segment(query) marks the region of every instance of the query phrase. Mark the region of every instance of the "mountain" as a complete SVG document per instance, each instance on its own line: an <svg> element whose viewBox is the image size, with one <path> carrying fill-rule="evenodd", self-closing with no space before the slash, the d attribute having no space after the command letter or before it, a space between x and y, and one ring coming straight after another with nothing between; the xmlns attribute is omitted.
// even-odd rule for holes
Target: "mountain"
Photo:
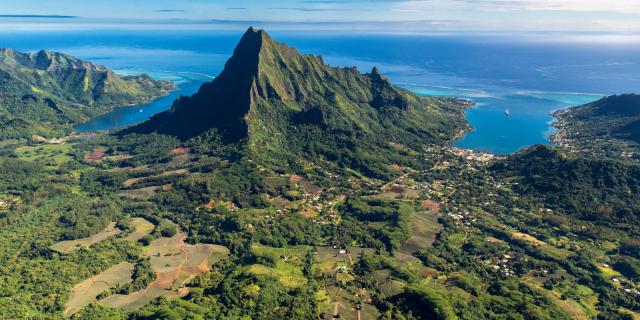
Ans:
<svg viewBox="0 0 640 320"><path fill-rule="evenodd" d="M4 125L1 134L4 138L30 136L6 127L20 122L23 130L26 125L28 133L44 134L64 131L64 127L87 119L92 116L107 112L115 107L143 103L167 93L174 86L169 82L153 80L147 75L121 77L103 66L84 61L61 53L42 51L35 53L23 53L9 49L0 49L0 103L0 120Z"/></svg>
<svg viewBox="0 0 640 320"><path fill-rule="evenodd" d="M386 150L391 151L394 143L416 148L428 143L441 143L449 141L466 126L462 113L468 103L456 100L421 97L394 86L374 68L371 73L362 74L355 68L337 68L326 65L320 56L300 54L297 50L275 41L263 30L250 28L243 36L219 76L202 86L195 95L177 99L170 110L152 117L149 121L123 131L122 134L155 132L172 135L185 140L214 129L227 143L244 142L250 153L267 161L295 160L300 154L333 160L340 159L356 162L368 161Z"/></svg>
<svg viewBox="0 0 640 320"><path fill-rule="evenodd" d="M556 125L561 129L554 139L561 145L593 155L603 155L611 157L635 158L640 159L638 152L640 148L640 95L634 94L624 94L605 97L592 103L560 111L554 114L559 120Z"/></svg>

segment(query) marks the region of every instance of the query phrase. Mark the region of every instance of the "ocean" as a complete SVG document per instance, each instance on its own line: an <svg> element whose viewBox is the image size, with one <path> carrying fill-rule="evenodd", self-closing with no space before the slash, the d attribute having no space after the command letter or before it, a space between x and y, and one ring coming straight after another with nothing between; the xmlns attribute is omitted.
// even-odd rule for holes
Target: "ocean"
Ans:
<svg viewBox="0 0 640 320"><path fill-rule="evenodd" d="M465 113L474 130L453 145L460 147L502 154L512 153L530 145L549 142L548 137L554 133L550 112L596 100L605 95L640 91L640 43L586 41L552 35L466 34L405 35L348 34L333 32L273 32L272 37L305 53L320 54L327 63L336 66L355 66L368 73L374 65L395 84L426 96L454 96L472 100L476 105ZM178 90L147 105L117 109L77 127L80 131L112 129L144 121L154 114L169 108L176 96L193 94L203 82L209 81L219 73L243 31L26 31L20 32L2 31L0 35L0 47L8 47L23 51L51 50L66 53L110 67L122 74L146 73L156 78L175 80Z"/></svg>

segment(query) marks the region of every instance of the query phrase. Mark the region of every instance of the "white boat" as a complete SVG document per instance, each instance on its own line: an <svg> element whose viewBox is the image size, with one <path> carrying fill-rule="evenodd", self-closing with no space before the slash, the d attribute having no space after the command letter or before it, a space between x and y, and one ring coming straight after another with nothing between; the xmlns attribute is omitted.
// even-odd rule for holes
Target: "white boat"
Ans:
<svg viewBox="0 0 640 320"><path fill-rule="evenodd" d="M504 114L506 116L510 116L510 112L509 109L505 109Z"/></svg>

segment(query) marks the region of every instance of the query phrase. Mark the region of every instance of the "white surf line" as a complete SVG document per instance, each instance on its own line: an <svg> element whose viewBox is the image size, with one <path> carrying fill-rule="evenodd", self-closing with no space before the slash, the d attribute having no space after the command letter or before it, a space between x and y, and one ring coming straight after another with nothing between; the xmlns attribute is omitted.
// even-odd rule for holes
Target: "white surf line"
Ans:
<svg viewBox="0 0 640 320"><path fill-rule="evenodd" d="M463 88L450 87L446 86L428 85L420 84L406 83L398 82L394 84L396 84L402 86L411 86L423 88L431 88L442 89L453 90L464 91L483 94L489 96L491 95L488 92L480 90Z"/></svg>
<svg viewBox="0 0 640 320"><path fill-rule="evenodd" d="M173 71L169 70L151 69L145 69L134 67L125 67L121 68L113 69L114 72L118 73L118 71L132 71L146 73L161 73L171 75L190 75L199 76L211 79L215 79L216 77L208 74L195 72L185 71Z"/></svg>
<svg viewBox="0 0 640 320"><path fill-rule="evenodd" d="M603 97L608 95L609 94L596 93L576 92L548 91L533 91L521 90L514 93L522 95L544 94L555 94L574 95L595 96L599 96Z"/></svg>

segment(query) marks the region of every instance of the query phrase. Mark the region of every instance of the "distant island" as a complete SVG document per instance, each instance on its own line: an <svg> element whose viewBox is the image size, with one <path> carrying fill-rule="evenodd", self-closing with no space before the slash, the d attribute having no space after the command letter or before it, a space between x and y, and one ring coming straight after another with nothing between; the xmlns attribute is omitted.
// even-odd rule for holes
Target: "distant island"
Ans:
<svg viewBox="0 0 640 320"><path fill-rule="evenodd" d="M47 138L60 137L71 132L72 126L97 115L106 113L116 107L140 104L164 95L175 87L171 82L154 80L146 75L134 76L119 76L106 67L83 61L68 55L43 50L36 53L24 53L9 49L0 49L0 139L29 139L35 136Z"/></svg>

